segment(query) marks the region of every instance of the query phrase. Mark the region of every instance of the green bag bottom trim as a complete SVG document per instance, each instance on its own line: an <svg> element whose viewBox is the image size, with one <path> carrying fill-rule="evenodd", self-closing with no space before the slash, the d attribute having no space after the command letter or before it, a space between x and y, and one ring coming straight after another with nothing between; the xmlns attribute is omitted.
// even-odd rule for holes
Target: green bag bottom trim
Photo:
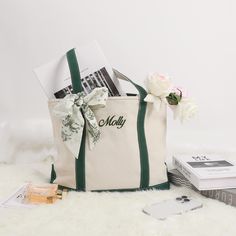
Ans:
<svg viewBox="0 0 236 236"><path fill-rule="evenodd" d="M161 190L168 190L170 189L170 185L169 181L162 183L157 185L151 186L144 188L139 188L125 189L121 189L103 190L93 190L90 192L130 192L135 191L150 190L154 189ZM56 173L54 168L54 164L52 164L51 169L51 176L50 183L53 183L56 178ZM85 190L78 190L66 187L59 185L58 186L59 189L63 189L65 188L69 190L76 191L87 191Z"/></svg>
<svg viewBox="0 0 236 236"><path fill-rule="evenodd" d="M90 192L132 192L137 191L154 190L169 190L170 188L170 183L168 182L163 182L165 183L157 184L159 185L150 186L146 188L139 188L123 189L119 189L103 190L93 190ZM78 190L66 187L59 185L58 188L61 189L65 189L65 188L72 191L84 192L87 190Z"/></svg>
<svg viewBox="0 0 236 236"><path fill-rule="evenodd" d="M169 190L170 188L170 183L168 182L164 182L166 183L162 183L157 185L151 186L144 188L140 188L126 189L122 189L106 190L93 190L90 192L105 192L103 191L112 192L128 192L139 191L150 190L154 189L161 190Z"/></svg>

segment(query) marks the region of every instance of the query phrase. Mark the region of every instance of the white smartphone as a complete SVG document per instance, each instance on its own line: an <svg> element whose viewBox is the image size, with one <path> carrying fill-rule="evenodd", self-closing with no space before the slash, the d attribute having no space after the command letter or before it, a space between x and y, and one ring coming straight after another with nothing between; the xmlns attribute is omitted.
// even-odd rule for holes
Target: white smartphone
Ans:
<svg viewBox="0 0 236 236"><path fill-rule="evenodd" d="M202 207L202 203L201 203L186 196L182 196L174 199L167 200L153 204L149 206L146 206L143 210L143 212L157 219L162 220L166 219L169 216L173 215L182 214L189 211L200 208Z"/></svg>

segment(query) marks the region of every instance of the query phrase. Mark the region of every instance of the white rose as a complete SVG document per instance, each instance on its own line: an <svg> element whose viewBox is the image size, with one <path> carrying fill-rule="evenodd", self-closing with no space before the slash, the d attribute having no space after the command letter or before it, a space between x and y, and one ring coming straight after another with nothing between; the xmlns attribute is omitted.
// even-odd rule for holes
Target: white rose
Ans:
<svg viewBox="0 0 236 236"><path fill-rule="evenodd" d="M184 122L182 121L187 120L195 116L197 112L197 106L191 99L187 98L182 98L180 102L175 106L171 106L172 110L173 108L174 115L174 119L180 119L181 122Z"/></svg>
<svg viewBox="0 0 236 236"><path fill-rule="evenodd" d="M151 75L147 78L147 85L148 93L149 93L155 96L160 98L164 98L169 95L173 87L171 81L167 78L156 73Z"/></svg>

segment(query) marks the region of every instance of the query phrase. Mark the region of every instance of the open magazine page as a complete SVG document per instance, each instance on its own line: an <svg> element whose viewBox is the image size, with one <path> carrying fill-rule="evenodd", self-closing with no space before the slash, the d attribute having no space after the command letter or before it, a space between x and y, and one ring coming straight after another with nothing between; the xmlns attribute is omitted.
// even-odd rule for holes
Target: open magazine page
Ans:
<svg viewBox="0 0 236 236"><path fill-rule="evenodd" d="M107 61L101 49L96 41L94 41L85 46L79 47L76 51L81 76L81 80L83 88L86 94L90 93L95 87L108 87L109 96L120 96L124 95L120 87L119 81L115 76L113 72L112 68ZM48 98L64 98L67 94L72 93L72 88L69 68L67 61L65 53L64 55L46 64L35 69L34 71L42 86Z"/></svg>

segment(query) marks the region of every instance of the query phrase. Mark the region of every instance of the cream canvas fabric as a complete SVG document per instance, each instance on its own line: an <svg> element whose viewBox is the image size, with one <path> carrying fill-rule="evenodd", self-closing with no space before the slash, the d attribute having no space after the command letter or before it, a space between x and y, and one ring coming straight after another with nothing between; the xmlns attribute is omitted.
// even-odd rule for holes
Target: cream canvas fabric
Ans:
<svg viewBox="0 0 236 236"><path fill-rule="evenodd" d="M128 81L137 89L138 96L127 96L107 97L108 93L108 89L103 87L93 89L89 94L85 95L81 80L75 49L71 49L66 54L68 64L70 72L73 90L73 95L68 95L62 99L53 99L49 101L49 108L51 116L57 153L57 157L52 167L51 178L51 182L77 190L89 191L98 190L129 190L146 189L150 187L165 189L169 188L165 163L166 114L166 104L162 102L158 113L153 104L143 101L147 95L146 90L133 82L124 75L113 69L114 74L118 79L122 79Z"/></svg>
<svg viewBox="0 0 236 236"><path fill-rule="evenodd" d="M85 160L85 182L86 190L102 190L125 189L130 189L139 188L140 182L140 159L137 132L137 118L139 106L139 96L131 97L126 96L124 97L109 97L106 103L106 107L94 110L93 111L100 127L101 133L101 137L99 141L92 151L90 150L86 139ZM166 168L164 163L165 159L166 120L166 105L163 101L161 108L158 112L154 109L152 104L148 104L145 117L145 132L148 150L149 160L149 187L167 182ZM59 99L49 100L49 108L52 120L55 143L57 150L57 156L54 164L57 177L54 182L60 185L76 189L75 158L63 142L60 134L61 124L52 112L53 108L57 103ZM110 126L107 121L110 121Z"/></svg>

